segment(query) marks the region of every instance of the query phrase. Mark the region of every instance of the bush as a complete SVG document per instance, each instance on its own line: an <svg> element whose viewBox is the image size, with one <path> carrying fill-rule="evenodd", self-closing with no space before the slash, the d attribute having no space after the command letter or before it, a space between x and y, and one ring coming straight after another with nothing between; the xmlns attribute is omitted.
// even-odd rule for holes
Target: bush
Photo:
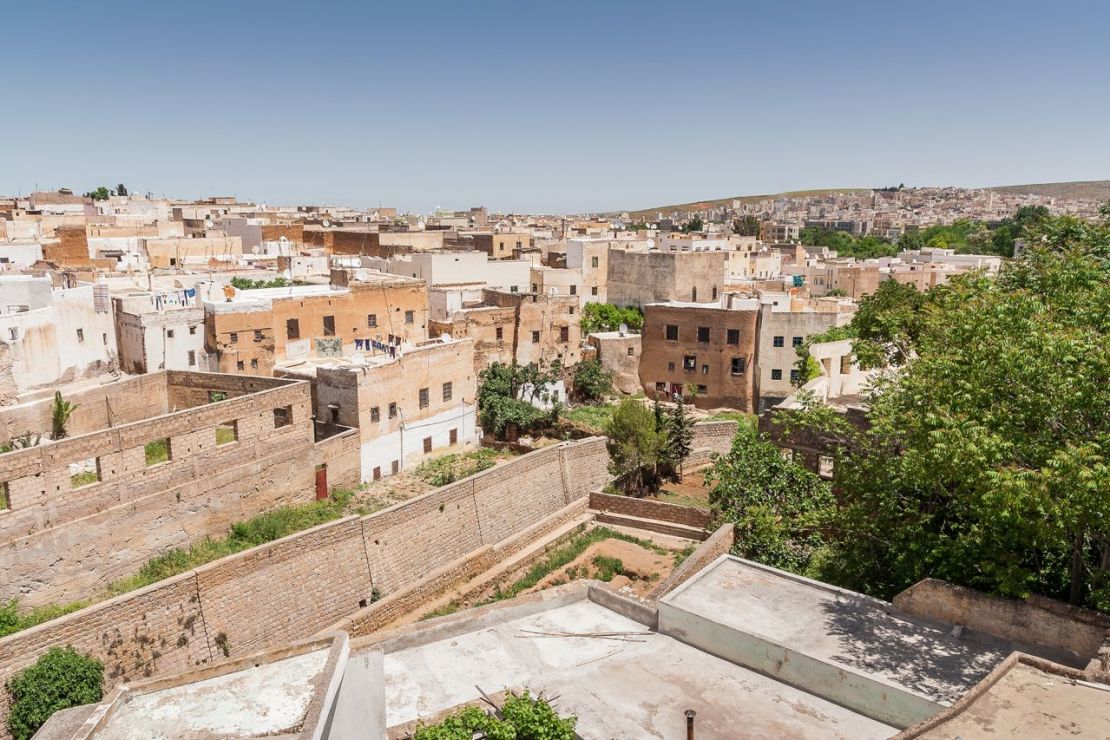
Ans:
<svg viewBox="0 0 1110 740"><path fill-rule="evenodd" d="M492 740L574 740L577 718L573 716L560 717L544 698L531 696L526 690L520 696L509 695L501 708L502 720L476 707L467 707L434 725L419 725L414 732L414 740L471 740L476 735Z"/></svg>
<svg viewBox="0 0 1110 740"><path fill-rule="evenodd" d="M78 653L71 647L53 647L37 662L8 681L7 688L12 700L8 726L15 740L29 740L56 711L101 701L102 697L103 664L94 659Z"/></svg>
<svg viewBox="0 0 1110 740"><path fill-rule="evenodd" d="M603 368L599 360L591 359L579 363L575 368L572 381L574 392L579 399L588 402L597 402L603 400L605 396L612 392L612 374Z"/></svg>
<svg viewBox="0 0 1110 740"><path fill-rule="evenodd" d="M631 331L638 331L642 328L644 316L641 310L635 307L619 307L613 304L592 302L587 304L582 308L581 317L581 327L584 335L605 331L617 331L622 323L626 324Z"/></svg>
<svg viewBox="0 0 1110 740"><path fill-rule="evenodd" d="M498 454L494 449L483 448L466 454L448 454L421 463L414 471L417 476L436 487L447 485L461 479L468 477L493 466L497 458Z"/></svg>

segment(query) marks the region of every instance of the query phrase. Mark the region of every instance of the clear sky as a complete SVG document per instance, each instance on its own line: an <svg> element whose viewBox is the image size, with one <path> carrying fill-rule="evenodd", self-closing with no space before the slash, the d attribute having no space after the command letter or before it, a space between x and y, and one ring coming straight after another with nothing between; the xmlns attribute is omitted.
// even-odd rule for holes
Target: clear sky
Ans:
<svg viewBox="0 0 1110 740"><path fill-rule="evenodd" d="M1110 178L1110 1L1056 1L708 2L318 2L48 2L11 0L0 9L0 194L63 186L83 191L105 183L177 198L229 194L266 203L326 202L357 206L390 205L413 211L485 205L494 210L552 213L629 209L708 198L816 187L950 184L968 186Z"/></svg>

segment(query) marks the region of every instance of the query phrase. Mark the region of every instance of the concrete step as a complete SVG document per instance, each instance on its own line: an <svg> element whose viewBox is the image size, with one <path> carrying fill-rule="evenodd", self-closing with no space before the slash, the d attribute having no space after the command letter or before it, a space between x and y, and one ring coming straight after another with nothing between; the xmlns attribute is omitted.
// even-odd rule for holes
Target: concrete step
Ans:
<svg viewBox="0 0 1110 740"><path fill-rule="evenodd" d="M686 525L612 512L595 511L595 522L602 524L608 524L658 533L696 541L703 541L709 535L704 530Z"/></svg>

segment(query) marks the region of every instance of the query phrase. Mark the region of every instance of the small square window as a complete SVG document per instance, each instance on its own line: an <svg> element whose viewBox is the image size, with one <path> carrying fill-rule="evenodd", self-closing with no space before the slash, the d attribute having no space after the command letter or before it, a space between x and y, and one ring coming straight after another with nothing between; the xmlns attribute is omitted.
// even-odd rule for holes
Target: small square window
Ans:
<svg viewBox="0 0 1110 740"><path fill-rule="evenodd" d="M665 328L665 336L666 340L673 341L677 341L679 338L679 327L676 325L671 325L667 324Z"/></svg>
<svg viewBox="0 0 1110 740"><path fill-rule="evenodd" d="M370 419L371 423L376 423L380 422L380 407L375 406L371 408L370 413Z"/></svg>
<svg viewBox="0 0 1110 740"><path fill-rule="evenodd" d="M398 473L400 468L398 459L391 462L391 472L394 474Z"/></svg>
<svg viewBox="0 0 1110 740"><path fill-rule="evenodd" d="M778 348L784 347L784 336L773 336L773 347Z"/></svg>
<svg viewBox="0 0 1110 740"><path fill-rule="evenodd" d="M428 407L430 402L429 399L429 388L421 388L418 393L419 403L419 408L423 409Z"/></svg>
<svg viewBox="0 0 1110 740"><path fill-rule="evenodd" d="M252 370L257 370L259 366L258 363L258 359L253 357L250 361L250 366Z"/></svg>
<svg viewBox="0 0 1110 740"><path fill-rule="evenodd" d="M100 463L99 458L94 457L83 461L75 463L69 464L70 478L70 488L79 488L97 483L101 481Z"/></svg>
<svg viewBox="0 0 1110 740"><path fill-rule="evenodd" d="M144 450L145 464L148 467L172 460L171 440L167 437L154 440L144 445Z"/></svg>
<svg viewBox="0 0 1110 740"><path fill-rule="evenodd" d="M195 335L197 330L197 326L190 326L189 329L189 334L191 335Z"/></svg>
<svg viewBox="0 0 1110 740"><path fill-rule="evenodd" d="M428 436L423 439L423 449L424 453L430 453L432 450L432 437Z"/></svg>
<svg viewBox="0 0 1110 740"><path fill-rule="evenodd" d="M238 336L236 332L232 332L230 333L229 334L229 343L235 344L238 340Z"/></svg>
<svg viewBox="0 0 1110 740"><path fill-rule="evenodd" d="M572 295L576 295L577 293L577 286L572 284L569 288L569 294Z"/></svg>
<svg viewBox="0 0 1110 740"><path fill-rule="evenodd" d="M406 310L404 316L405 324L414 324L414 310Z"/></svg>
<svg viewBox="0 0 1110 740"><path fill-rule="evenodd" d="M244 361L240 360L239 360L237 361L236 362L236 367L237 371L241 372L245 370L245 368Z"/></svg>
<svg viewBox="0 0 1110 740"><path fill-rule="evenodd" d="M740 331L737 329L727 329L727 344L737 346L739 345L740 337Z"/></svg>
<svg viewBox="0 0 1110 740"><path fill-rule="evenodd" d="M388 406L388 418L392 419L396 418L397 414L397 406L395 402L391 402Z"/></svg>
<svg viewBox="0 0 1110 740"><path fill-rule="evenodd" d="M802 346L803 342L803 337L799 336L793 336L792 339L792 347L798 347Z"/></svg>
<svg viewBox="0 0 1110 740"><path fill-rule="evenodd" d="M237 421L228 421L218 425L215 430L215 440L217 446L229 444L238 441L237 425Z"/></svg>
<svg viewBox="0 0 1110 740"><path fill-rule="evenodd" d="M451 429L449 432L449 444L453 445L457 444L458 440L458 429Z"/></svg>
<svg viewBox="0 0 1110 740"><path fill-rule="evenodd" d="M274 428L279 428L292 425L292 405L286 405L288 406L278 407L273 409Z"/></svg>
<svg viewBox="0 0 1110 740"><path fill-rule="evenodd" d="M591 265L594 269L595 268L599 267L599 257L594 255L591 259Z"/></svg>
<svg viewBox="0 0 1110 740"><path fill-rule="evenodd" d="M697 327L697 341L700 343L708 343L710 340L710 327Z"/></svg>
<svg viewBox="0 0 1110 740"><path fill-rule="evenodd" d="M367 326L370 328L376 328L378 325L377 317L376 314L368 314L367 319Z"/></svg>
<svg viewBox="0 0 1110 740"><path fill-rule="evenodd" d="M691 372L696 370L697 363L696 356L684 356L683 361L683 367L684 371Z"/></svg>
<svg viewBox="0 0 1110 740"><path fill-rule="evenodd" d="M709 374L709 365L707 364L703 364L702 367L702 374Z"/></svg>
<svg viewBox="0 0 1110 740"><path fill-rule="evenodd" d="M592 286L591 289L591 295L596 297L599 293L598 292L598 287L596 286Z"/></svg>
<svg viewBox="0 0 1110 740"><path fill-rule="evenodd" d="M442 400L445 402L451 401L453 394L453 382L446 382L442 384Z"/></svg>
<svg viewBox="0 0 1110 740"><path fill-rule="evenodd" d="M700 383L697 387L697 390L700 395L705 395L708 393L708 389L706 385L700 385Z"/></svg>
<svg viewBox="0 0 1110 740"><path fill-rule="evenodd" d="M498 326L495 330L495 337L496 341L503 341L503 328Z"/></svg>
<svg viewBox="0 0 1110 740"><path fill-rule="evenodd" d="M294 340L299 339L300 335L299 330L299 320L295 318L291 318L286 321L287 339L290 340Z"/></svg>
<svg viewBox="0 0 1110 740"><path fill-rule="evenodd" d="M166 334L167 338L174 338L175 334L173 329L167 329Z"/></svg>
<svg viewBox="0 0 1110 740"><path fill-rule="evenodd" d="M84 339L84 336L83 329L78 328L76 331L78 341L83 343Z"/></svg>
<svg viewBox="0 0 1110 740"><path fill-rule="evenodd" d="M668 371L672 371L672 373L675 369L675 364L672 360L671 362L668 362Z"/></svg>
<svg viewBox="0 0 1110 740"><path fill-rule="evenodd" d="M196 366L196 354L195 350L189 350L187 354L188 364L191 368Z"/></svg>
<svg viewBox="0 0 1110 740"><path fill-rule="evenodd" d="M255 342L259 342L263 340L263 332L260 330L254 330L253 334Z"/></svg>
<svg viewBox="0 0 1110 740"><path fill-rule="evenodd" d="M628 347L626 352L628 356L634 356L634 348L632 347Z"/></svg>
<svg viewBox="0 0 1110 740"><path fill-rule="evenodd" d="M532 343L539 343L540 341L540 332L538 331L533 331L532 334Z"/></svg>
<svg viewBox="0 0 1110 740"><path fill-rule="evenodd" d="M771 380L782 380L782 369L771 369Z"/></svg>
<svg viewBox="0 0 1110 740"><path fill-rule="evenodd" d="M797 382L800 377L799 371L796 369L791 369L790 374L790 380L793 382Z"/></svg>
<svg viewBox="0 0 1110 740"><path fill-rule="evenodd" d="M569 327L564 326L560 328L560 341L565 342L569 341Z"/></svg>
<svg viewBox="0 0 1110 740"><path fill-rule="evenodd" d="M335 321L334 316L323 316L323 330L324 336L335 336Z"/></svg>
<svg viewBox="0 0 1110 740"><path fill-rule="evenodd" d="M733 357L731 360L731 368L730 370L732 375L742 375L745 371L745 358L739 357Z"/></svg>
<svg viewBox="0 0 1110 740"><path fill-rule="evenodd" d="M665 392L667 388L667 382L656 382L655 387L656 391Z"/></svg>

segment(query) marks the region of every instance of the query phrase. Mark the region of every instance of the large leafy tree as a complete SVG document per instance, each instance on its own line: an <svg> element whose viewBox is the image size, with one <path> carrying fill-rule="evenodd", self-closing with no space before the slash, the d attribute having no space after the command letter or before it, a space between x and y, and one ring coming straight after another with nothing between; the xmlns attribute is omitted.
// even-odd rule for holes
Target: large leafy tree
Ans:
<svg viewBox="0 0 1110 740"><path fill-rule="evenodd" d="M1110 607L1110 362L1110 228L1067 218L1047 219L1024 231L1031 246L1021 259L1005 265L996 281L973 273L917 296L892 288L869 305L866 301L856 319L859 355L879 358L882 351L901 368L878 381L869 417L872 427L851 443L837 466L838 505L827 524L839 552L827 561L827 578L886 597L926 575L1011 596L1035 592L1106 610Z"/></svg>
<svg viewBox="0 0 1110 740"><path fill-rule="evenodd" d="M610 458L609 470L626 493L641 496L656 490L660 479L660 466L666 463L667 430L658 428L655 413L635 399L625 398L616 408L606 428L607 446Z"/></svg>
<svg viewBox="0 0 1110 740"><path fill-rule="evenodd" d="M832 495L827 484L806 468L783 456L779 449L749 427L741 427L728 453L716 459L706 474L706 481L710 487L710 503L723 519L736 525L735 554L773 566L803 573L810 572L825 543L819 526L832 505Z"/></svg>

